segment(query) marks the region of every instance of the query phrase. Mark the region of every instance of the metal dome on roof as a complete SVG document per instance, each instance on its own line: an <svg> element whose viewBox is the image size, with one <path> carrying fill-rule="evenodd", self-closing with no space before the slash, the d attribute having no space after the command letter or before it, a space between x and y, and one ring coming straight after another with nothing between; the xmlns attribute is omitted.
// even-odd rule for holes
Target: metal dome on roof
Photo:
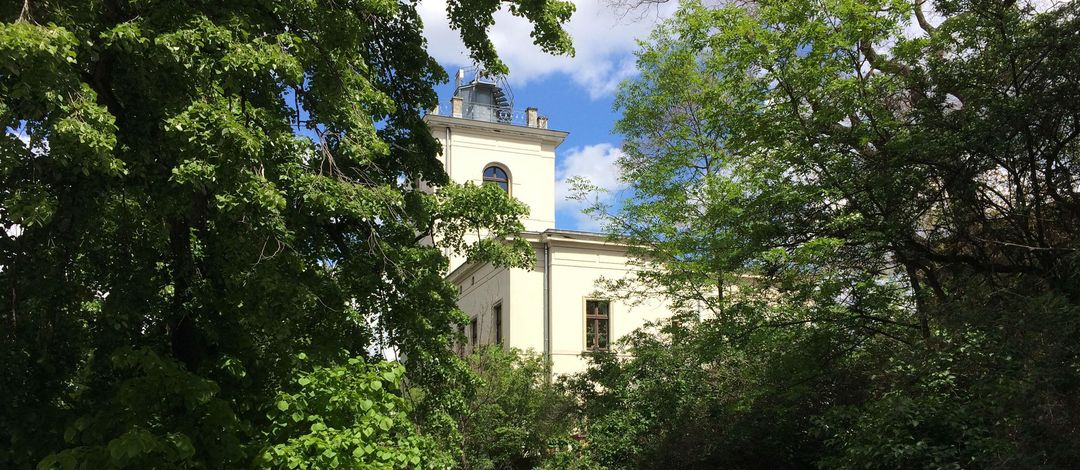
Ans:
<svg viewBox="0 0 1080 470"><path fill-rule="evenodd" d="M494 74L474 66L471 70L472 80L465 81L466 69L459 69L456 76L456 87L453 96L462 98L462 118L501 123L511 123L513 119L513 95L504 76Z"/></svg>

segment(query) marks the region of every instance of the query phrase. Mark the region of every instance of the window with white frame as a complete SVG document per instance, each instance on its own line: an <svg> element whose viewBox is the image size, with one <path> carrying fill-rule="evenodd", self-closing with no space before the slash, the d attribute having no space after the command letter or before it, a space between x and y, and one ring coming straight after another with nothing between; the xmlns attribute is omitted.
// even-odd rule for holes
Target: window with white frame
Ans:
<svg viewBox="0 0 1080 470"><path fill-rule="evenodd" d="M610 345L610 301L602 299L587 299L585 302L585 318L586 322L585 333L585 342L586 350L593 351L605 351L609 349Z"/></svg>

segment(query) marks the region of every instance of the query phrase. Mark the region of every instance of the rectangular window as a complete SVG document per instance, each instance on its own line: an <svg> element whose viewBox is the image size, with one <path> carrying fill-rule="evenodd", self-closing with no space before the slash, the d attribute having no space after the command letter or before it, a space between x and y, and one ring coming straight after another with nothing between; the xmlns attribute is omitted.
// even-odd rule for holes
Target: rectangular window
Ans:
<svg viewBox="0 0 1080 470"><path fill-rule="evenodd" d="M478 339L478 322L477 318L473 318L470 323L470 333L471 343L475 349L477 345Z"/></svg>
<svg viewBox="0 0 1080 470"><path fill-rule="evenodd" d="M586 349L592 351L609 350L610 319L610 300L586 300L586 322L585 339Z"/></svg>
<svg viewBox="0 0 1080 470"><path fill-rule="evenodd" d="M465 332L465 325L461 324L463 325L458 325L458 355L462 357L465 355L465 347L466 343Z"/></svg>
<svg viewBox="0 0 1080 470"><path fill-rule="evenodd" d="M502 324L502 306L501 302L493 306L492 311L495 321L496 343L501 345L503 341Z"/></svg>

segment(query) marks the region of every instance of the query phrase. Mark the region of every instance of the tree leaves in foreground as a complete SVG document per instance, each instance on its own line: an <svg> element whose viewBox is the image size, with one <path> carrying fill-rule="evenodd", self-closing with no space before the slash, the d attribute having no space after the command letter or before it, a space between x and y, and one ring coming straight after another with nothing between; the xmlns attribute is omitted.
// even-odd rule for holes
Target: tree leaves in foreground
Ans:
<svg viewBox="0 0 1080 470"><path fill-rule="evenodd" d="M423 194L412 181L447 188L447 178L435 157L438 150L420 116L437 102L433 87L447 76L427 53L415 1L27 1L0 5L0 302L0 397L0 468L91 468L360 467L399 468L455 462L453 410L460 406L468 373L451 352L451 323L462 323L454 288L442 279L447 263L439 247L418 245L417 234L442 225L505 234L519 230L524 206L478 187L452 187L447 195ZM491 70L505 72L486 34L500 1L448 2L448 20L470 46L472 57ZM573 10L571 3L510 2L510 12L533 22L535 42L547 52L572 52L561 26ZM516 251L453 245L480 259L517 265L527 258ZM408 372L379 362L384 347L407 359ZM407 408L401 383L424 390L424 398ZM456 220L464 203L473 204L469 220Z"/></svg>
<svg viewBox="0 0 1080 470"><path fill-rule="evenodd" d="M617 102L626 155L618 162L632 195L617 211L605 207L613 233L628 238L643 261L635 279L610 285L615 292L665 294L685 316L628 340L634 359L599 358L580 385L593 455L612 468L703 468L763 466L849 468L1065 468L1080 461L1080 281L1077 252L1080 247L1080 122L1080 18L1076 1L1049 6L1007 1L761 1L715 6L687 3L639 52L640 77L624 84Z"/></svg>
<svg viewBox="0 0 1080 470"><path fill-rule="evenodd" d="M576 420L573 411L575 404L569 395L550 381L550 365L544 357L531 351L505 350L499 345L482 347L465 358L471 369L476 372L479 383L466 395L466 403L457 419L462 439L463 452L460 469L533 469L562 455L558 452L569 444Z"/></svg>

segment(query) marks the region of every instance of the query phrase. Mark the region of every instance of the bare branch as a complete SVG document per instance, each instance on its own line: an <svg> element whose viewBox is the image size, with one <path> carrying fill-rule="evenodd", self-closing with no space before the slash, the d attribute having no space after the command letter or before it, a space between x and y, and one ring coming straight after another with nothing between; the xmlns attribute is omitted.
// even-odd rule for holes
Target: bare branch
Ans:
<svg viewBox="0 0 1080 470"><path fill-rule="evenodd" d="M922 7L926 0L916 0L914 7L915 16L920 27L922 29L928 34L932 35L937 29L929 23L926 18Z"/></svg>
<svg viewBox="0 0 1080 470"><path fill-rule="evenodd" d="M867 41L859 41L859 49L873 68L877 69L883 72L907 76L910 74L910 69L906 64L899 63L882 56L873 48L872 44Z"/></svg>
<svg viewBox="0 0 1080 470"><path fill-rule="evenodd" d="M34 23L30 13L30 9L29 0L23 0L23 4L19 15L16 22L25 22Z"/></svg>

